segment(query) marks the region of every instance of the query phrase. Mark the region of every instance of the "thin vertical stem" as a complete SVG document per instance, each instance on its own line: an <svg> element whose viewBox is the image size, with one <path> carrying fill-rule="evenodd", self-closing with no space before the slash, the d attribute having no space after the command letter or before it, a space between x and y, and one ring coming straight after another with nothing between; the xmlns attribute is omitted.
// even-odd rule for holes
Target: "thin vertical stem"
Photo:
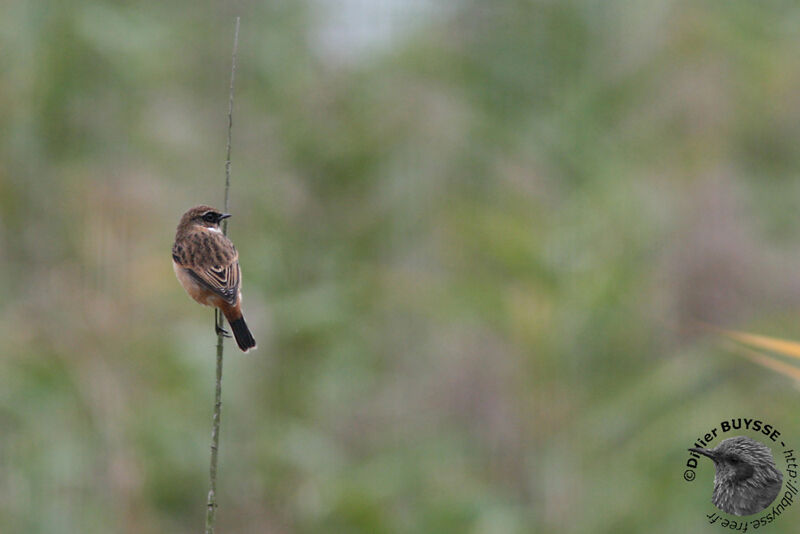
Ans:
<svg viewBox="0 0 800 534"><path fill-rule="evenodd" d="M223 338L222 334L218 334L216 357L216 376L214 409L212 423L212 436L210 470L210 486L207 503L206 528L206 534L214 534L217 504L216 497L216 487L219 441L219 435L221 411L221 389L223 365Z"/></svg>
<svg viewBox="0 0 800 534"><path fill-rule="evenodd" d="M223 365L223 341L224 337L221 330L222 324L222 315L215 309L215 323L218 327L218 336L216 350L216 368L215 399L212 423L212 437L209 477L209 490L207 502L206 529L206 534L214 534L217 507L216 492L217 471L219 444L219 435L222 403L221 398L221 392ZM225 172L224 211L228 213L229 199L231 156L232 124L234 93L234 87L240 18L236 17L229 95L228 125ZM222 228L225 235L227 235L227 220L224 220Z"/></svg>
<svg viewBox="0 0 800 534"><path fill-rule="evenodd" d="M233 50L232 55L232 64L229 91L228 126L227 137L225 175L226 175L224 201L224 210L227 214L229 207L229 191L230 185L231 163L232 130L233 120L234 88L235 77L238 47L238 36L239 32L240 18L237 16L236 21ZM223 233L227 236L227 218L223 222Z"/></svg>

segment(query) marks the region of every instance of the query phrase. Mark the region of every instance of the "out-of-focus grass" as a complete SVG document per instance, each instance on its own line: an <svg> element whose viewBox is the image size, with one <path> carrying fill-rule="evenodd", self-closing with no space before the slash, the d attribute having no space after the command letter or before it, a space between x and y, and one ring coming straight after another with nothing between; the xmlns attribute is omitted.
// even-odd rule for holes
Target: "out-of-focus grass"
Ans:
<svg viewBox="0 0 800 534"><path fill-rule="evenodd" d="M793 383L705 342L693 326L698 320L797 339L796 150L798 12L784 5L671 2L516 2L496 7L468 1L447 9L416 3L409 22L398 5L395 40L373 52L338 58L319 48L325 10L315 3L243 3L236 8L184 3L120 5L76 0L68 2L9 2L0 23L0 258L0 504L1 532L193 532L202 528L213 381L212 314L188 301L172 275L168 253L178 216L192 204L221 202L230 39L234 14L243 16L234 129L231 236L241 252L246 314L260 346L253 355L227 351L220 462L219 529L234 532L697 532L710 509L711 473L701 469L693 485L681 480L686 449L701 432L728 417L755 416L768 420L798 444ZM788 533L792 520L782 517L771 529Z"/></svg>

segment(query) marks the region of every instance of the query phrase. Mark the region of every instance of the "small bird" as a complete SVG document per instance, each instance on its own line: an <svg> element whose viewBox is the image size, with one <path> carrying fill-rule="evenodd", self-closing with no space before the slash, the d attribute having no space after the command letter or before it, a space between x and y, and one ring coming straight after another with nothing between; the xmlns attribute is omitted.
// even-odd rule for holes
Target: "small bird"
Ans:
<svg viewBox="0 0 800 534"><path fill-rule="evenodd" d="M190 209L181 217L172 249L173 268L180 283L191 297L201 304L219 308L229 323L238 346L244 353L256 347L256 343L244 319L241 309L241 272L238 259L238 253L233 244L220 230L220 221L232 216L205 205L201 205ZM230 338L227 331L218 327L215 322L216 332Z"/></svg>
<svg viewBox="0 0 800 534"><path fill-rule="evenodd" d="M717 508L727 513L739 516L751 515L759 512L768 506L781 491L783 476L776 466L770 449L762 443L745 436L737 436L723 440L714 449L691 448L687 450L709 457L715 464L715 475L712 502Z"/></svg>

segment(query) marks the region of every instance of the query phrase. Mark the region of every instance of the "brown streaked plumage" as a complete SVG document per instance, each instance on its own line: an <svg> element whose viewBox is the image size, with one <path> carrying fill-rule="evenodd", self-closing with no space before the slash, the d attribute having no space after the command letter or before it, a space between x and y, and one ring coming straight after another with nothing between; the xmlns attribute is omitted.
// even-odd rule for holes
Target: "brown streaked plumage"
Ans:
<svg viewBox="0 0 800 534"><path fill-rule="evenodd" d="M230 324L238 346L244 353L257 346L245 322L241 310L241 272L238 260L238 253L233 244L222 232L219 227L220 222L229 216L209 206L201 205L188 210L182 217L178 225L174 244L172 249L173 267L180 283L191 297L201 304L219 308Z"/></svg>

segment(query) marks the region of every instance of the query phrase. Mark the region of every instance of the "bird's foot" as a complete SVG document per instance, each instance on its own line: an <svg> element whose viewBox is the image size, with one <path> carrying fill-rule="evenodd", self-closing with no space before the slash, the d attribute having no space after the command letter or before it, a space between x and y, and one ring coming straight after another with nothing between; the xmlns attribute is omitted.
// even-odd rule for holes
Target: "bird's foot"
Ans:
<svg viewBox="0 0 800 534"><path fill-rule="evenodd" d="M215 332L217 335L221 335L226 338L231 338L231 336L228 331L217 324L215 324Z"/></svg>

